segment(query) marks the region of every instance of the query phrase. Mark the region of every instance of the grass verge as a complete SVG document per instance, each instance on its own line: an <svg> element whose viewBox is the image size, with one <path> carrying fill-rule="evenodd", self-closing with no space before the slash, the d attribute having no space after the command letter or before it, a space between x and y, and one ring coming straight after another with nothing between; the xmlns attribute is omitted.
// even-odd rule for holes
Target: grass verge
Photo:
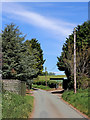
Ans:
<svg viewBox="0 0 90 120"><path fill-rule="evenodd" d="M2 118L28 118L29 117L31 112L32 112L33 106L33 100L34 100L33 96L27 96L29 95L24 96L22 96L12 93L8 92L4 92L2 95L2 100L3 98L2 103Z"/></svg>
<svg viewBox="0 0 90 120"><path fill-rule="evenodd" d="M32 85L33 88L38 88L44 90L51 90L51 88L47 86L41 85Z"/></svg>
<svg viewBox="0 0 90 120"><path fill-rule="evenodd" d="M88 93L88 89L82 90L83 89L79 89L75 95L73 91L65 91L62 96L63 99L74 106L76 108L81 111L81 112L85 114L89 117L90 117L89 110L88 111L89 106L88 108L89 101L88 100L89 98Z"/></svg>

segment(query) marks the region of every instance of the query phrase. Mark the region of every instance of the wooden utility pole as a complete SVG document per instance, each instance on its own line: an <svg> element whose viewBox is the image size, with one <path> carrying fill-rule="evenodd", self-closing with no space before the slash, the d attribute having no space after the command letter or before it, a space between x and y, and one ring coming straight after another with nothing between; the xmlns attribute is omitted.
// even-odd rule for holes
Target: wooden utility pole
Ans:
<svg viewBox="0 0 90 120"><path fill-rule="evenodd" d="M76 29L74 27L74 93L76 93Z"/></svg>
<svg viewBox="0 0 90 120"><path fill-rule="evenodd" d="M45 66L45 75L46 87L47 85L47 68Z"/></svg>

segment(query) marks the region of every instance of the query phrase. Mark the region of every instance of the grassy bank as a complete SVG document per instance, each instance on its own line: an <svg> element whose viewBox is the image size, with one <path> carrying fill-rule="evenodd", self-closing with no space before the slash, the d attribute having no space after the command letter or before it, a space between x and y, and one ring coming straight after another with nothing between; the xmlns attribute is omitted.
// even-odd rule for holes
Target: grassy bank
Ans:
<svg viewBox="0 0 90 120"><path fill-rule="evenodd" d="M88 89L82 90L83 89L79 89L75 95L73 91L65 91L62 96L63 99L74 106L76 108L82 112L83 113L89 116L89 112L88 109L89 107L88 102L89 104L88 97L89 97L88 94Z"/></svg>
<svg viewBox="0 0 90 120"><path fill-rule="evenodd" d="M2 96L3 101L2 104L2 117L5 118L28 118L29 117L31 112L32 112L33 106L33 98L34 100L33 96L27 96L29 95L25 96L21 96L13 93L8 92L4 92Z"/></svg>
<svg viewBox="0 0 90 120"><path fill-rule="evenodd" d="M44 90L51 90L51 88L47 86L41 85L32 85L33 88L38 88Z"/></svg>

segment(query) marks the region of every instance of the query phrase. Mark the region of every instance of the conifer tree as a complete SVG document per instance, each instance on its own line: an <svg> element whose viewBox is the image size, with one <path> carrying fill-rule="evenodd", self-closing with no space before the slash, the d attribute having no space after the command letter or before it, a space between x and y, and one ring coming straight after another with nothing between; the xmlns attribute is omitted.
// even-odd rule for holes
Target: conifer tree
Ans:
<svg viewBox="0 0 90 120"><path fill-rule="evenodd" d="M14 24L10 24L9 26L8 24L2 32L2 51L3 55L2 59L3 57L2 72L3 70L2 74L4 79L17 79L28 82L29 84L31 80L35 77L36 77L42 72L43 68L44 61L43 58L43 52L40 46L40 45L36 39L28 40L25 41L25 35L24 37L20 31L19 32L18 26L17 28ZM26 42L23 42L24 41Z"/></svg>
<svg viewBox="0 0 90 120"><path fill-rule="evenodd" d="M89 78L90 76L89 72L90 70L89 62L90 60L90 29L89 31L90 27L90 23L88 20L86 23L85 21L82 25L78 25L76 28L76 36L77 34L76 43L76 52L77 70L76 68L77 72L77 85L79 88L82 87L86 87L88 86L88 82L87 78ZM68 82L69 88L73 88L73 80L74 82L73 77L74 73L73 69L74 70L73 66L74 67L73 59L74 55L74 34L72 34L68 36L70 37L68 38L66 38L66 42L64 44L62 49L62 53L60 57L57 57L58 59L57 65L59 70L64 71L65 71L65 73L68 79Z"/></svg>
<svg viewBox="0 0 90 120"><path fill-rule="evenodd" d="M8 24L2 32L2 48L3 58L2 56L3 60L2 69L3 70L2 77L4 78L8 78L6 79L11 78L16 78L17 75L20 68L20 61L21 57L20 59L21 53L21 48L22 44L21 46L23 39L24 41L25 37L23 37L21 32L19 30L17 26L16 28L14 24L10 24L9 26Z"/></svg>

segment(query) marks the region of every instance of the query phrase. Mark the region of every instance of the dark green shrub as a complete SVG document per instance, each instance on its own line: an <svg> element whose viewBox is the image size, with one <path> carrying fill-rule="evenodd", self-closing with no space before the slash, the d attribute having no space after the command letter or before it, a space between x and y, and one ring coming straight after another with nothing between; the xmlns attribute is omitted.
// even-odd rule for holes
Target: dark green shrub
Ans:
<svg viewBox="0 0 90 120"><path fill-rule="evenodd" d="M56 87L59 83L55 81L48 81L48 86L51 88L56 88Z"/></svg>
<svg viewBox="0 0 90 120"><path fill-rule="evenodd" d="M56 88L56 87L59 83L55 81L53 81L47 80L47 86L49 86L51 88ZM45 86L46 85L46 81L44 80L37 80L39 81L34 81L33 84L40 85L44 85Z"/></svg>

